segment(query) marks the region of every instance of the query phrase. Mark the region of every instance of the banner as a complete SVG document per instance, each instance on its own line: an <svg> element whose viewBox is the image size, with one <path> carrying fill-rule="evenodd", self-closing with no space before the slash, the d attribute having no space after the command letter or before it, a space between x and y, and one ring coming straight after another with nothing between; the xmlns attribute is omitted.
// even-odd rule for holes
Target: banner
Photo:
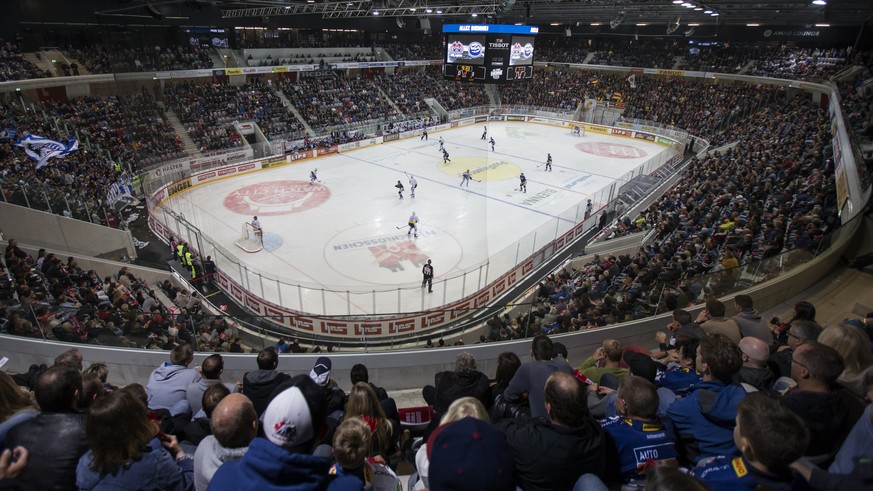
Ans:
<svg viewBox="0 0 873 491"><path fill-rule="evenodd" d="M17 133L17 130L13 128L5 128L7 129L0 130L0 140L10 140L14 139Z"/></svg>
<svg viewBox="0 0 873 491"><path fill-rule="evenodd" d="M66 144L50 139L38 136L29 133L25 138L20 139L16 142L16 146L22 147L30 158L37 163L36 170L40 169L46 166L48 162L51 158L62 158L74 151L78 151L78 140L72 139Z"/></svg>

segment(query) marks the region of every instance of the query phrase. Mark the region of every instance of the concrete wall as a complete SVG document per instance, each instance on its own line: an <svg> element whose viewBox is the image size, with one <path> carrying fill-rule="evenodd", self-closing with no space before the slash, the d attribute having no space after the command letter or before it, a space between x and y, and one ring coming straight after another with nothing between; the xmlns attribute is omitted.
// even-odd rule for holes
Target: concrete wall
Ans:
<svg viewBox="0 0 873 491"><path fill-rule="evenodd" d="M0 203L0 228L5 239L17 238L21 242L35 247L65 251L64 255L101 256L110 254L135 258L136 254L130 231L116 229L6 203Z"/></svg>

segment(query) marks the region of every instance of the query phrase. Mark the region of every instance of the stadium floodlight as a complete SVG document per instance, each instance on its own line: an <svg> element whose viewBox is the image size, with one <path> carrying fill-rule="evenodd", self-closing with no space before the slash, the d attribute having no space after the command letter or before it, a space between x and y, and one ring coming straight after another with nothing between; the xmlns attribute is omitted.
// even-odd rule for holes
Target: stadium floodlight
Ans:
<svg viewBox="0 0 873 491"><path fill-rule="evenodd" d="M827 5L827 1L825 0L812 0L812 4L817 5L823 6Z"/></svg>

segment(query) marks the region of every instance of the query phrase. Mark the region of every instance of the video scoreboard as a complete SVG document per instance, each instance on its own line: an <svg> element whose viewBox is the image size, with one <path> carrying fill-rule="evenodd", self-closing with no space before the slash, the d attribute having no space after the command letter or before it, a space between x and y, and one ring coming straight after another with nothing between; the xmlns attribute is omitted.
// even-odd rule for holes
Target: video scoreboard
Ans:
<svg viewBox="0 0 873 491"><path fill-rule="evenodd" d="M538 32L538 27L528 26L491 24L483 25L457 24L445 24L443 28L445 47L443 73L445 79L478 83L511 83L532 79L533 69L535 36Z"/></svg>

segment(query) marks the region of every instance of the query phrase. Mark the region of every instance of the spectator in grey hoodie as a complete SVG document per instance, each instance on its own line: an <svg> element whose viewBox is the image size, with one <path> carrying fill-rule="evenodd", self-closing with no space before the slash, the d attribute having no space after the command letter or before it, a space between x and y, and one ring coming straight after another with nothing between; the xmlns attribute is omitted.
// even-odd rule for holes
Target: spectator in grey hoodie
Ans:
<svg viewBox="0 0 873 491"><path fill-rule="evenodd" d="M239 460L247 452L249 444L257 435L258 427L258 416L250 400L241 394L230 394L221 401L213 412L211 420L212 434L203 439L198 446L194 456L194 482L196 491L203 491L207 489L212 478L219 467L226 461Z"/></svg>
<svg viewBox="0 0 873 491"><path fill-rule="evenodd" d="M175 414L191 410L187 406L186 394L188 386L202 378L200 371L187 367L193 362L193 352L190 344L182 344L175 347L170 353L170 362L166 362L154 370L150 376L146 389L148 397L148 408L153 409L166 409ZM178 406L182 401L186 402L182 410Z"/></svg>
<svg viewBox="0 0 873 491"><path fill-rule="evenodd" d="M751 296L743 294L736 296L734 300L737 314L731 318L739 326L742 337L754 337L760 339L767 344L771 344L773 336L767 323L758 313L753 307L753 301Z"/></svg>

